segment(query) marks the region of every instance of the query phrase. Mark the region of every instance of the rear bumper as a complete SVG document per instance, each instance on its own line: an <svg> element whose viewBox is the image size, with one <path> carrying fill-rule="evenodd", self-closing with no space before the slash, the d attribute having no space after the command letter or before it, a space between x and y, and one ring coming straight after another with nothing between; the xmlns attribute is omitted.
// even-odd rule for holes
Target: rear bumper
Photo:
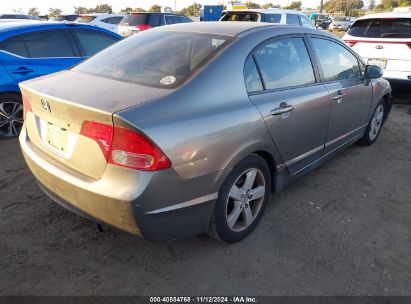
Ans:
<svg viewBox="0 0 411 304"><path fill-rule="evenodd" d="M71 171L39 150L30 142L24 126L19 138L24 157L31 171L45 193L52 199L64 207L75 213L98 222L104 223L131 234L144 237L150 240L163 240L182 237L202 233L208 230L210 219L215 202L222 172L207 175L203 177L187 180L181 180L172 169L154 172L142 172L108 165L105 173L101 179L97 180L88 179Z"/></svg>

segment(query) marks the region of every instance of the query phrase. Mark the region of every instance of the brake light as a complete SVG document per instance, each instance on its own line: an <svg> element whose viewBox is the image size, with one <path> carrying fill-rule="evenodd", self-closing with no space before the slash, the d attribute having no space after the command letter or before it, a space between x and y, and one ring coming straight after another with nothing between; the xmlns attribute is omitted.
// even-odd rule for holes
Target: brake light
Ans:
<svg viewBox="0 0 411 304"><path fill-rule="evenodd" d="M119 166L140 170L153 171L171 168L171 162L158 147L143 135L129 129L113 126L92 121L84 121L81 128L80 134L96 141L99 145L107 161L112 164Z"/></svg>
<svg viewBox="0 0 411 304"><path fill-rule="evenodd" d="M160 149L143 135L128 129L120 127L115 127L109 162L116 165L130 168L140 170L155 171L170 168L171 164L170 160L166 157Z"/></svg>
<svg viewBox="0 0 411 304"><path fill-rule="evenodd" d="M139 24L135 26L137 27L136 28L140 31L142 31L152 28L152 27L151 25L143 24Z"/></svg>
<svg viewBox="0 0 411 304"><path fill-rule="evenodd" d="M411 50L411 43L408 43L407 45Z"/></svg>
<svg viewBox="0 0 411 304"><path fill-rule="evenodd" d="M344 41L348 46L352 47L359 41L351 40L344 40Z"/></svg>
<svg viewBox="0 0 411 304"><path fill-rule="evenodd" d="M32 108L29 100L25 95L22 95L23 103L23 119L25 119L27 111L28 112L32 112Z"/></svg>
<svg viewBox="0 0 411 304"><path fill-rule="evenodd" d="M80 134L96 141L99 145L103 153L106 160L108 160L113 136L113 126L100 123L92 121L83 121L81 129Z"/></svg>

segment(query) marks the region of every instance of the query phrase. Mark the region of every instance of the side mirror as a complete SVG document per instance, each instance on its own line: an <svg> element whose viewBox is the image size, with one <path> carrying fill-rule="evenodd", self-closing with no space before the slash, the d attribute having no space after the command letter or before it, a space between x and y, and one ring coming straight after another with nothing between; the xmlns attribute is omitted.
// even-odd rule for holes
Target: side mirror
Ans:
<svg viewBox="0 0 411 304"><path fill-rule="evenodd" d="M382 77L383 73L383 69L381 67L373 65L367 65L365 71L365 77L369 79L373 79Z"/></svg>

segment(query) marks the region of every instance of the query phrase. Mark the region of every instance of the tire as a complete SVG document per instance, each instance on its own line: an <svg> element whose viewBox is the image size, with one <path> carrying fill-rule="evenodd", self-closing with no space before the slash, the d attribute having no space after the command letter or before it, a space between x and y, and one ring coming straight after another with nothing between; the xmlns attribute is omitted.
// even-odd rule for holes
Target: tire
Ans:
<svg viewBox="0 0 411 304"><path fill-rule="evenodd" d="M381 100L378 104L374 110L364 134L360 141L361 145L367 146L372 145L377 139L382 127L383 126L386 115L386 108L384 100Z"/></svg>
<svg viewBox="0 0 411 304"><path fill-rule="evenodd" d="M23 110L22 99L19 94L9 93L0 94L0 137L12 138L18 136L23 125Z"/></svg>
<svg viewBox="0 0 411 304"><path fill-rule="evenodd" d="M257 225L263 213L270 193L271 185L271 177L270 170L265 160L256 154L252 154L241 161L236 165L221 187L211 220L210 227L210 232L211 236L220 241L227 243L232 243L240 241L249 235Z"/></svg>

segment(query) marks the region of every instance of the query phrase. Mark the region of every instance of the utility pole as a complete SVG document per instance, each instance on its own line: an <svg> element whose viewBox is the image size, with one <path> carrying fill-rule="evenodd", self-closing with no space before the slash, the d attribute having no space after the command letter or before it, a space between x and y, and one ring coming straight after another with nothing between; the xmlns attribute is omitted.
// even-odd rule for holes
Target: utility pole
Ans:
<svg viewBox="0 0 411 304"><path fill-rule="evenodd" d="M322 14L323 10L323 0L321 0L320 5L320 14Z"/></svg>

